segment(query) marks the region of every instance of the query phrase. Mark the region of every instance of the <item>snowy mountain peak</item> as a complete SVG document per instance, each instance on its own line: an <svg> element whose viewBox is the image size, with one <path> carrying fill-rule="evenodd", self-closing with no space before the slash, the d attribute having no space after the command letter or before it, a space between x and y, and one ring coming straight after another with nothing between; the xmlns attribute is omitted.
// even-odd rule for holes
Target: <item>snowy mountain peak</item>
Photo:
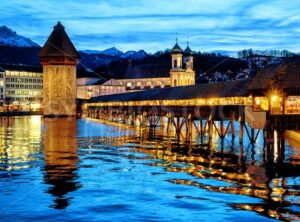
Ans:
<svg viewBox="0 0 300 222"><path fill-rule="evenodd" d="M133 59L140 60L144 58L148 55L144 50L134 51L127 51L124 53L118 49L114 47L113 47L106 49L102 51L96 50L83 50L82 52L86 53L87 54L93 55L102 54L109 56L124 58L129 58L129 57Z"/></svg>
<svg viewBox="0 0 300 222"><path fill-rule="evenodd" d="M123 52L114 47L110 47L112 48L109 48L105 50L104 50L100 53L107 55L116 56L120 56L124 53Z"/></svg>
<svg viewBox="0 0 300 222"><path fill-rule="evenodd" d="M12 46L19 47L39 47L39 45L35 43L31 40L22 36L18 35L16 32L9 28L5 26L0 26L0 45Z"/></svg>
<svg viewBox="0 0 300 222"><path fill-rule="evenodd" d="M128 51L124 53L121 57L124 58L129 58L129 57L133 59L139 60L144 58L148 55L144 50L141 50L137 51Z"/></svg>
<svg viewBox="0 0 300 222"><path fill-rule="evenodd" d="M102 54L110 56L120 56L124 53L123 52L114 47L113 47L106 49L102 51L98 50L83 50L84 53L92 55L95 54Z"/></svg>

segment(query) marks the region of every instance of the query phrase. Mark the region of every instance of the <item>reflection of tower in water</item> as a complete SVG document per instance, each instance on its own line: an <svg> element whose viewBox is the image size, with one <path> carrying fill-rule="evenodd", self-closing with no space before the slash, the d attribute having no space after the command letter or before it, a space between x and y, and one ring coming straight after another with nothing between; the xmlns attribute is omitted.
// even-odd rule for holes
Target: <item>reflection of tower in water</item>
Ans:
<svg viewBox="0 0 300 222"><path fill-rule="evenodd" d="M53 207L57 209L62 209L66 208L69 204L70 198L66 197L68 193L74 191L81 186L76 182L77 176L76 172L78 159L77 152L76 127L76 119L68 118L50 119L46 118L44 121L45 130L44 135L45 169L45 183L50 185L49 189L45 192L52 194L55 198Z"/></svg>

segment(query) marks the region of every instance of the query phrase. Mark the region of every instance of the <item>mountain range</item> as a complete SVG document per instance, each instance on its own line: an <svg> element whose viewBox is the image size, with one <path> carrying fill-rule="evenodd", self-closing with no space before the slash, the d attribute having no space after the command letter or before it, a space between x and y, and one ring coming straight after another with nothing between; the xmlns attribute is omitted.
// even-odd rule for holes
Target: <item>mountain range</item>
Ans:
<svg viewBox="0 0 300 222"><path fill-rule="evenodd" d="M40 63L38 55L41 48L42 47L28 38L17 34L16 32L9 28L5 26L0 26L0 63L22 64L31 65L40 65ZM88 67L92 69L98 67L102 65L107 65L113 61L117 61L123 59L128 59L129 57L135 60L139 60L143 59L149 55L143 50L123 52L114 47L101 51L95 50L85 50L79 51L80 59L80 66L84 67Z"/></svg>
<svg viewBox="0 0 300 222"><path fill-rule="evenodd" d="M28 38L18 35L16 32L9 28L5 26L0 26L0 45L15 47L38 47L40 46Z"/></svg>
<svg viewBox="0 0 300 222"><path fill-rule="evenodd" d="M80 62L77 68L83 70L88 68L96 71L110 78L116 78L122 76L126 72L128 65L128 58L132 58L134 60L132 64L135 65L144 65L159 64L165 67L171 67L170 50L160 51L154 54L147 54L144 50L123 52L114 47L99 51L101 50L85 50L79 51ZM19 64L40 66L39 53L41 49L39 45L28 38L19 35L11 29L4 26L0 26L0 64ZM194 69L197 74L206 72L206 70L225 72L229 69L235 73L241 69L247 67L247 65L244 61L232 58L227 59L228 54L234 54L234 52L219 51L215 51L212 53L206 53L194 52Z"/></svg>

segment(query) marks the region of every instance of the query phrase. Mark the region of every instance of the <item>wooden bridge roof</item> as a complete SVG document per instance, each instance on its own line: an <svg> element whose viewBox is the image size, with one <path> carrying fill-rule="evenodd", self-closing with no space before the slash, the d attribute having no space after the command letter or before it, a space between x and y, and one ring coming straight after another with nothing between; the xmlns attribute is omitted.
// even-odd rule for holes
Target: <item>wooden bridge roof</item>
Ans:
<svg viewBox="0 0 300 222"><path fill-rule="evenodd" d="M290 92L296 92L300 93L300 62L298 58L297 60L286 62L279 64L266 67L259 71L253 78L249 86L249 90L255 92L259 91L264 93L268 93L268 91L272 90Z"/></svg>
<svg viewBox="0 0 300 222"><path fill-rule="evenodd" d="M155 100L179 100L186 99L209 98L213 98L220 97L218 98L231 97L239 97L248 96L248 90L249 80L236 80L238 81L227 82L223 82L212 84L204 84L189 86L175 87L159 89L154 89L136 92L119 94L101 96L97 97L93 97L89 102L113 102L132 101Z"/></svg>

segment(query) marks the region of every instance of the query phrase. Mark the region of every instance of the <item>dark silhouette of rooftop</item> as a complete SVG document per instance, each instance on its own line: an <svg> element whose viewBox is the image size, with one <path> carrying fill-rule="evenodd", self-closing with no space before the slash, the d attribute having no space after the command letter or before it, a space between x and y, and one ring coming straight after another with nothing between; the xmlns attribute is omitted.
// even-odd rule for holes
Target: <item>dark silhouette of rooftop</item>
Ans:
<svg viewBox="0 0 300 222"><path fill-rule="evenodd" d="M75 59L79 58L79 55L73 44L65 31L65 29L63 25L62 25L59 21L55 27L54 25L54 30L53 30L45 44L41 50L39 54L40 59L46 58L53 57L63 57L73 59Z"/></svg>

